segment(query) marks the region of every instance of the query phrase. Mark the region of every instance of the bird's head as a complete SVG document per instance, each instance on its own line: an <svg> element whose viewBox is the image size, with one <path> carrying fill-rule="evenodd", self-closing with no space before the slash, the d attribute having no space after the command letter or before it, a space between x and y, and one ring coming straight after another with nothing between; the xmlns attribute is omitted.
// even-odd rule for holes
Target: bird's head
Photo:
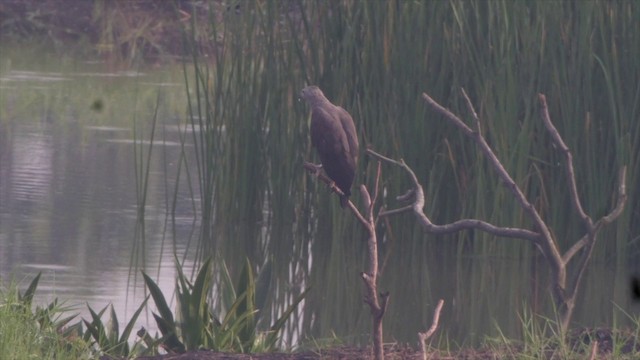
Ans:
<svg viewBox="0 0 640 360"><path fill-rule="evenodd" d="M314 85L310 85L301 90L299 99L303 99L309 103L309 104L313 104L315 101L316 103L318 99L322 99L324 98L324 94L323 93L318 87Z"/></svg>

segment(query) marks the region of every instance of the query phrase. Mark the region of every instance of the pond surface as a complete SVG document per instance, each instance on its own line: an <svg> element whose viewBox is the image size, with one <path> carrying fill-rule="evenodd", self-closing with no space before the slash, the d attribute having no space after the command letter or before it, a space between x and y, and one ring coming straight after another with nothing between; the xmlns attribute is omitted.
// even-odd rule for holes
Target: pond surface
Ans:
<svg viewBox="0 0 640 360"><path fill-rule="evenodd" d="M0 54L0 279L15 278L23 289L38 272L43 272L36 298L41 305L58 298L76 307L83 316L87 316L86 304L98 310L112 303L121 322L127 321L145 296L138 269L145 269L159 284L165 295L172 294L175 280L174 253L194 255L189 247L194 236L197 203L184 180L178 185L175 217L169 222L167 212L169 208L181 151L179 131L186 115L186 99L181 66L151 69L114 69L98 60L90 62L64 58L28 56L3 50ZM548 294L544 286L544 261L534 248L488 257L474 256L471 242L460 253L445 244L446 240L418 236L381 247L385 265L381 286L392 294L385 324L387 338L415 344L417 332L429 327L432 310L439 298L446 299L441 324L443 334L459 344L496 333L496 323L509 338L523 334L518 314L531 307L548 315ZM289 344L302 335L352 342L367 342L370 323L366 306L362 302L360 277L364 242L331 238L325 224L319 224L317 239L310 239L300 251L311 253L305 266L290 256L291 247L279 255L276 246L269 246L273 258L285 257L284 276L272 285L281 293L308 284L313 287L295 324ZM577 323L590 326L610 326L631 323L619 310L633 314L638 308L628 300L628 268L613 261L599 261L591 265L582 287L585 301L578 305L575 318ZM146 236L142 242L136 231L140 177L150 143L150 129L158 103L158 128L154 143L144 216ZM276 241L288 240L295 235L284 226ZM155 329L147 312L138 325ZM188 162L193 156L189 143L183 148ZM240 232L218 241L234 241ZM259 225L239 222L238 229ZM392 255L386 258L385 249L393 247ZM311 334L297 332L312 328ZM273 241L269 233L262 240Z"/></svg>
<svg viewBox="0 0 640 360"><path fill-rule="evenodd" d="M112 303L121 322L128 320L145 297L139 274L130 270L133 264L148 271L168 296L172 294L175 276L173 251L162 239L164 216L165 187L180 150L177 133L176 112L170 109L172 101L164 101L158 116L173 126L162 126L160 131L165 139L154 144L156 150L151 160L157 165L161 160L165 166L153 166L150 175L146 212L146 240L143 256L132 256L141 252L134 239L138 211L134 149L149 149L149 129L154 113L154 104L159 94L170 99L184 99L184 86L174 79L181 79L179 67L149 72L134 70L114 70L99 62L85 62L52 58L43 65L15 54L7 54L3 48L0 69L0 265L0 278L5 282L13 277L23 290L37 273L43 272L36 294L38 304L48 303L56 298L76 307L82 315L87 316L86 303L97 311ZM185 243L176 242L175 247L178 254L183 254ZM140 323L154 330L154 325L141 318ZM193 226L192 221L184 217L187 228ZM134 125L139 129L138 139L134 138ZM178 216L177 228L182 225Z"/></svg>

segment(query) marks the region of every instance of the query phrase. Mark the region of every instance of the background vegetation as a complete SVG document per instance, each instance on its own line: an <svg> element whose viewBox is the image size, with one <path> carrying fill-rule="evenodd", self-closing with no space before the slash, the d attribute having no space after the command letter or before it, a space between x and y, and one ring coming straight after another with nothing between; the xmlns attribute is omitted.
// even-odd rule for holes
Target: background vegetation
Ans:
<svg viewBox="0 0 640 360"><path fill-rule="evenodd" d="M427 212L439 223L475 216L499 225L528 226L525 219L472 144L442 119L429 112L419 96L424 91L459 114L466 113L458 91L464 86L484 122L488 139L507 169L540 210L564 250L573 243L582 229L572 211L559 157L537 116L536 93L546 93L552 119L574 154L578 185L587 212L599 218L609 208L619 166L628 165L629 203L623 216L602 234L583 288L584 300L576 310L576 326L624 323L612 302L626 311L634 309L625 283L637 266L640 217L638 196L640 137L640 6L634 1L532 2L528 1L271 1L180 3L170 11L183 25L171 35L184 36L185 80L190 97L188 141L196 143L197 162L184 164L181 181L193 181L199 220L196 252L203 258L225 259L232 274L239 274L245 257L272 281L262 290L274 319L309 285L313 288L304 302L304 310L293 314L286 344L304 337L328 337L338 328L338 337L349 342L367 341L368 315L361 299L359 272L364 268L364 244L361 227L341 210L335 198L302 170L302 161L316 158L309 143L307 109L297 102L298 91L307 84L318 84L332 100L353 114L362 144L391 157L403 158L423 181L428 200ZM532 245L471 232L444 237L425 236L409 215L391 219L379 227L383 265L380 288L392 292L384 330L389 337L414 342L417 331L425 328L436 300L445 298L441 335L456 343L473 342L485 336L525 337L519 313L527 311L552 317L544 263ZM384 169L385 202L393 208L395 196L405 191L408 182L398 170ZM362 156L356 183L368 183L373 175L368 159ZM105 3L93 2L93 19ZM173 54L168 47L151 46ZM129 35L142 26L130 26Z"/></svg>
<svg viewBox="0 0 640 360"><path fill-rule="evenodd" d="M297 92L307 83L317 83L333 101L347 108L356 120L362 144L394 157L403 157L424 181L429 201L428 212L440 223L466 217L478 217L500 225L528 225L474 148L442 120L427 111L419 96L422 90L459 113L465 113L457 91L464 86L484 120L489 140L509 171L555 230L562 249L572 245L581 229L571 210L564 175L536 111L536 93L546 93L552 117L575 155L579 187L588 212L600 217L610 204L618 167L629 164L629 184L638 184L639 101L638 63L632 60L640 49L633 39L638 33L638 8L632 2L538 3L508 2L441 1L432 2L275 2L253 3L213 21L210 37L216 39L213 65L199 66L195 77L201 86L198 119L206 118L214 136L200 141L204 161L199 168L211 170L211 182L200 185L212 189L211 206L211 230L202 232L203 247L226 258L248 255L255 262L270 260L275 281L298 279L322 295L308 299L301 322L304 334L328 334L333 328L352 329L341 336L352 336L367 328L368 320L356 291L360 286L357 273L364 268L362 231L350 217L346 217L326 191L301 171L302 160L314 158L307 134L306 110L296 103ZM536 249L530 245L470 232L443 238L425 236L410 216L390 220L382 226L384 263L381 286L392 292L386 332L407 340L423 325L438 297L448 299L443 323L446 335L464 341L491 332L496 323L510 335L519 332L518 311L532 307L535 313L552 314L545 280L546 272ZM630 185L630 204L622 218L602 236L577 313L583 324L613 323L612 301L626 308L629 304L628 290L610 277L628 278L630 261L637 256L637 186ZM386 174L387 203L393 207L393 197L405 190L406 180L391 169ZM361 162L357 183L367 183L371 176L367 158ZM341 304L330 311L321 311L326 303Z"/></svg>

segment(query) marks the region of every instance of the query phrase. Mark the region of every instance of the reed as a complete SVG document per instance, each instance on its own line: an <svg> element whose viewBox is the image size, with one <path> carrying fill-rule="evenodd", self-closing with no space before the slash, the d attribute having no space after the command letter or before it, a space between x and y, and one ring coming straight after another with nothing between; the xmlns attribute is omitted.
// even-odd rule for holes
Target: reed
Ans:
<svg viewBox="0 0 640 360"><path fill-rule="evenodd" d="M634 2L565 2L453 1L248 2L236 11L211 11L205 44L195 19L185 33L191 58L184 71L190 99L189 121L197 154L196 163L184 165L197 175L201 226L197 252L203 257L224 258L227 264L240 264L246 255L258 270L270 264L271 316L279 314L307 285L313 285L302 312L293 314L288 343L305 336L326 337L333 333L353 343L367 341L368 317L360 295L358 274L364 267L364 236L354 220L345 215L326 189L305 174L301 162L316 159L308 138L308 113L297 102L297 92L308 83L318 84L334 103L343 105L354 117L362 144L392 157L403 158L423 181L428 200L427 211L436 222L475 217L506 226L531 226L475 150L451 125L429 112L419 98L422 90L460 114L466 111L457 90L464 86L480 114L488 140L507 169L550 224L561 247L567 248L582 229L571 211L564 174L534 105L537 93L546 94L554 121L573 151L579 187L587 212L600 216L608 209L619 166L628 164L628 185L639 182L640 124L640 44L639 6ZM494 323L508 336L524 336L516 313L525 298L535 313L551 313L550 296L545 287L547 272L532 245L470 232L439 238L425 236L409 215L380 224L381 257L386 259L379 286L392 292L384 331L399 340L412 341L424 326L437 299L444 297L446 304L441 322L442 333L458 343L476 342L485 335L496 335ZM629 206L614 228L604 231L583 291L585 300L575 310L578 324L611 323L610 301L629 307L628 294L613 284L625 283L630 254L638 251L633 235L640 232L637 187L629 186ZM407 184L399 172L391 169L384 173L385 202L391 204ZM362 157L355 182L366 183L374 176L369 159ZM604 264L615 259L614 283Z"/></svg>

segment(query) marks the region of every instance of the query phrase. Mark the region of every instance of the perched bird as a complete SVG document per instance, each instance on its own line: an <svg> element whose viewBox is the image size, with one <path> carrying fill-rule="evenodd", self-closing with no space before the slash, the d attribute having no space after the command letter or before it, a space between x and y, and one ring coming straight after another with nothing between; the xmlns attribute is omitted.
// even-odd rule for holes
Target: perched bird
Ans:
<svg viewBox="0 0 640 360"><path fill-rule="evenodd" d="M312 144L317 150L323 167L326 173L344 194L339 201L344 209L348 202L348 198L351 194L351 187L355 176L359 147L357 135L353 120L349 113L342 108L331 103L317 86L307 86L301 92L301 96L311 107L312 112L310 132Z"/></svg>

